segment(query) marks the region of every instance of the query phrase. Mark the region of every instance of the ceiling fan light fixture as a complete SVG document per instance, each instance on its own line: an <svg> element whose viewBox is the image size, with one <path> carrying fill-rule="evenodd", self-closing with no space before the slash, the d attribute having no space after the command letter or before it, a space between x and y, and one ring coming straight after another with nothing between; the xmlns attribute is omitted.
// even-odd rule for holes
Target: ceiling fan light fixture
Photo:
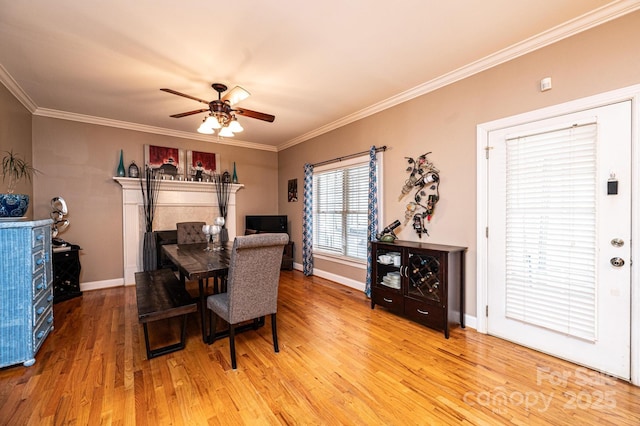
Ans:
<svg viewBox="0 0 640 426"><path fill-rule="evenodd" d="M238 133L243 131L244 130L240 123L238 122L236 117L234 115L228 127L233 133Z"/></svg>
<svg viewBox="0 0 640 426"><path fill-rule="evenodd" d="M211 115L210 115L204 120L206 121L202 124L207 126L212 129L219 129L222 127L217 118Z"/></svg>
<svg viewBox="0 0 640 426"><path fill-rule="evenodd" d="M233 137L234 135L233 131L228 127L223 127L218 133L219 136L224 137Z"/></svg>
<svg viewBox="0 0 640 426"><path fill-rule="evenodd" d="M197 130L199 133L206 134L213 134L214 132L214 130L212 129L203 122L199 127Z"/></svg>
<svg viewBox="0 0 640 426"><path fill-rule="evenodd" d="M250 93L240 86L235 87L222 96L222 93L227 91L227 85L220 83L213 83L212 87L218 94L218 99L208 101L169 89L165 88L159 89L165 92L187 98L208 105L208 109L203 108L182 113L170 115L170 117L176 118L180 118L200 113L207 112L208 114L204 121L197 130L199 133L212 134L214 130L220 129L219 135L225 137L232 137L236 133L244 130L236 118L236 114L239 115L268 122L273 122L276 117L272 115L250 110L244 108L234 109L232 105L241 101L250 96Z"/></svg>

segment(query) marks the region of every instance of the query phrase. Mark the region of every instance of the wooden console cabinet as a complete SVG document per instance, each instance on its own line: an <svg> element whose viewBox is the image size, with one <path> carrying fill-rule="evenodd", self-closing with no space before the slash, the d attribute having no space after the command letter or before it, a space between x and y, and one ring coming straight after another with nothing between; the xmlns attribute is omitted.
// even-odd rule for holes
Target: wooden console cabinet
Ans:
<svg viewBox="0 0 640 426"><path fill-rule="evenodd" d="M443 331L446 338L449 338L449 329L457 323L464 329L464 284L466 247L442 245L397 240L392 243L372 242L373 267L371 293L371 308L378 304L395 313L432 328Z"/></svg>

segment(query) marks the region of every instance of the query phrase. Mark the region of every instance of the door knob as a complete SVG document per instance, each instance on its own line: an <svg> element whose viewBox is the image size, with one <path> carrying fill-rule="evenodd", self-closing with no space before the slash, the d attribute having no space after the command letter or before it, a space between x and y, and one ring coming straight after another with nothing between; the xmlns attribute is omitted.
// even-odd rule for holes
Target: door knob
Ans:
<svg viewBox="0 0 640 426"><path fill-rule="evenodd" d="M624 244L624 240L617 238L615 238L611 240L611 245L615 247L622 247Z"/></svg>
<svg viewBox="0 0 640 426"><path fill-rule="evenodd" d="M623 259L619 257L615 257L610 259L610 263L615 267L622 267L624 264L625 263Z"/></svg>

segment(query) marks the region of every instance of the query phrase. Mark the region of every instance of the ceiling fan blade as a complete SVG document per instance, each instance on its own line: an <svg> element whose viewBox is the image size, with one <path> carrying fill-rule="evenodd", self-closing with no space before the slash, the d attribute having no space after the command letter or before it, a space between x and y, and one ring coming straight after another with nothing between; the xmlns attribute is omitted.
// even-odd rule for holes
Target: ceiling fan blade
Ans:
<svg viewBox="0 0 640 426"><path fill-rule="evenodd" d="M269 122L273 122L275 120L275 116L268 114L263 113L242 108L234 109L234 111L239 115L257 119Z"/></svg>
<svg viewBox="0 0 640 426"><path fill-rule="evenodd" d="M228 101L231 106L249 97L250 93L243 88L239 86L235 86L235 87L226 93L221 99L223 101Z"/></svg>
<svg viewBox="0 0 640 426"><path fill-rule="evenodd" d="M169 116L175 118L180 118L200 113L209 111L208 107L207 109L203 109L195 110L187 112L171 115Z"/></svg>
<svg viewBox="0 0 640 426"><path fill-rule="evenodd" d="M185 94L166 88L162 88L159 90L169 93L187 98L203 103L208 105L209 101L204 100Z"/></svg>

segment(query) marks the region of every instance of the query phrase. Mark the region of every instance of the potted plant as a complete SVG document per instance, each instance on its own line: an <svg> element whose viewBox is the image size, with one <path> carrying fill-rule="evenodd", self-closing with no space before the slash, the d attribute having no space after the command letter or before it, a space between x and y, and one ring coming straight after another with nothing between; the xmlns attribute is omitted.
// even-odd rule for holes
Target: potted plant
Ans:
<svg viewBox="0 0 640 426"><path fill-rule="evenodd" d="M6 182L7 188L7 193L0 193L0 217L10 217L19 218L25 216L29 203L29 195L25 194L14 194L16 185L23 180L31 181L33 175L39 172L33 167L22 157L12 151L5 151L2 160L2 165L3 183Z"/></svg>

